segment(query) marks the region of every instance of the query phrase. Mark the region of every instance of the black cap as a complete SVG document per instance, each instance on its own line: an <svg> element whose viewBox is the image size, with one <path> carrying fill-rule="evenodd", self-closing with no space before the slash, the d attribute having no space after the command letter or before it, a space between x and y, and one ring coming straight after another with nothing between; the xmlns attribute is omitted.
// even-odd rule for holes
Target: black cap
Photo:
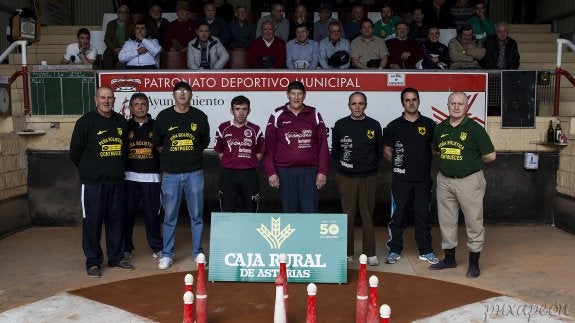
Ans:
<svg viewBox="0 0 575 323"><path fill-rule="evenodd" d="M190 86L187 82L183 81L179 81L174 87L173 90L174 92L178 90L183 88L184 89L189 91L193 91L192 90Z"/></svg>

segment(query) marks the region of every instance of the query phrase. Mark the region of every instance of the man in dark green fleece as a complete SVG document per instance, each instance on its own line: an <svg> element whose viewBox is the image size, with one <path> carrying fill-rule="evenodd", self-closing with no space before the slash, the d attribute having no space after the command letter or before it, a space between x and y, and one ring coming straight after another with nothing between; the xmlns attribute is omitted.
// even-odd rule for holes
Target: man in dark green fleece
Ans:
<svg viewBox="0 0 575 323"><path fill-rule="evenodd" d="M105 223L108 266L132 271L134 267L124 258L123 232L125 219L123 185L125 158L126 120L119 114L113 111L115 98L112 89L105 87L99 87L95 94L96 109L83 115L76 123L70 143L70 159L78 167L81 184L81 195L83 220L82 241L83 250L86 257L86 269L89 277L101 277L100 267L103 260L103 253L100 245L102 223Z"/></svg>

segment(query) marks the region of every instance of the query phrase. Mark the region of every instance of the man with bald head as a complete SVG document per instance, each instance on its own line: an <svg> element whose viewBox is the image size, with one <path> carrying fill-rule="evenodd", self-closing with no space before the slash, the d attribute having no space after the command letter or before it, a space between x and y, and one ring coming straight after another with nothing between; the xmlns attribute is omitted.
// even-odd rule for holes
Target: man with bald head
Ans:
<svg viewBox="0 0 575 323"><path fill-rule="evenodd" d="M467 274L467 278L475 278L480 275L479 264L480 253L483 247L484 239L483 212L483 200L486 188L486 182L482 169L484 164L496 160L496 153L493 145L484 128L466 115L469 109L467 94L460 92L453 92L448 99L449 117L435 127L433 142L435 152L439 155L437 182L437 196L438 216L442 238L442 247L445 253L445 258L438 263L430 265L430 269L438 270L456 267L455 250L458 243L458 227L459 209L463 211L468 240L469 254L469 266Z"/></svg>
<svg viewBox="0 0 575 323"><path fill-rule="evenodd" d="M100 244L103 222L106 229L106 246L109 266L127 270L135 269L124 256L123 234L125 222L123 182L124 177L126 128L126 119L113 110L115 99L112 89L105 87L99 87L95 94L96 109L87 113L78 119L74 128L70 144L70 159L78 169L81 186L82 216L82 245L86 260L85 264L88 277L100 278L101 274L100 267L103 261L103 254Z"/></svg>

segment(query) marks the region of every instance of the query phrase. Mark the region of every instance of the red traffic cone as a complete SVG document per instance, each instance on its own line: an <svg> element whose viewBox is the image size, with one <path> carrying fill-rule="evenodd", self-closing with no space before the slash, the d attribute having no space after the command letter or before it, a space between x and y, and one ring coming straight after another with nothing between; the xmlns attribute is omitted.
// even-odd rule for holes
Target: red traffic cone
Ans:
<svg viewBox="0 0 575 323"><path fill-rule="evenodd" d="M378 278L374 275L372 275L369 279L370 290L369 295L369 305L367 319L367 323L378 323L379 319L378 318L378 307L377 296Z"/></svg>
<svg viewBox="0 0 575 323"><path fill-rule="evenodd" d="M281 255L280 253L280 274L284 279L283 288L284 298L286 317L286 319L289 312L288 311L288 303L289 299L288 286L288 280L286 264L287 260L286 254L282 253Z"/></svg>
<svg viewBox="0 0 575 323"><path fill-rule="evenodd" d="M389 323L390 321L391 310L389 306L387 304L383 304L380 308L379 312L380 314L380 323Z"/></svg>
<svg viewBox="0 0 575 323"><path fill-rule="evenodd" d="M183 323L193 323L193 302L194 296L192 292L187 290L184 294L183 298L184 304Z"/></svg>
<svg viewBox="0 0 575 323"><path fill-rule="evenodd" d="M192 287L194 280L193 276L190 274L186 274L185 277L184 281L185 283L185 291L192 291Z"/></svg>
<svg viewBox="0 0 575 323"><path fill-rule="evenodd" d="M366 272L367 256L363 254L359 256L360 268L358 282L357 292L356 311L356 323L365 323L367 319L368 305L367 282Z"/></svg>
<svg viewBox="0 0 575 323"><path fill-rule="evenodd" d="M314 283L310 283L307 287L308 298L307 311L306 319L306 323L317 323L316 302L317 287Z"/></svg>
<svg viewBox="0 0 575 323"><path fill-rule="evenodd" d="M206 289L205 266L205 258L204 254L200 253L197 257L198 274L197 275L196 298L196 323L207 323L207 294Z"/></svg>
<svg viewBox="0 0 575 323"><path fill-rule="evenodd" d="M285 279L280 275L277 276L275 280L276 295L275 299L274 318L274 323L287 323L287 318L285 309L285 305L283 291L283 284L285 283Z"/></svg>

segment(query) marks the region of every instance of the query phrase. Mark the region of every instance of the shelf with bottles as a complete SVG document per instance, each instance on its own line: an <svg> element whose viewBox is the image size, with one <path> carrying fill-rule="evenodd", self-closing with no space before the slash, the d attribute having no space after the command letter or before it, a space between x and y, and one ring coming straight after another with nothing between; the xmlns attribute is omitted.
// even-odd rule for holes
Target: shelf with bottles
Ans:
<svg viewBox="0 0 575 323"><path fill-rule="evenodd" d="M560 142L562 143L556 142L555 142L537 141L531 141L530 144L533 144L547 146L552 146L563 147L568 146L568 143L566 142Z"/></svg>

